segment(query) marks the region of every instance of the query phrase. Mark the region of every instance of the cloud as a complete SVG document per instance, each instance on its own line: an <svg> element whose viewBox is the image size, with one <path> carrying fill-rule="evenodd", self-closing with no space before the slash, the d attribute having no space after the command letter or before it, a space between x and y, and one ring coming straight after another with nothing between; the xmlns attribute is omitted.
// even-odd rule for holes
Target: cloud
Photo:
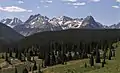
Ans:
<svg viewBox="0 0 120 73"><path fill-rule="evenodd" d="M116 0L116 2L120 2L120 0Z"/></svg>
<svg viewBox="0 0 120 73"><path fill-rule="evenodd" d="M70 2L77 2L77 0L63 0L61 1Z"/></svg>
<svg viewBox="0 0 120 73"><path fill-rule="evenodd" d="M29 10L15 6L12 6L8 7L0 7L0 11L11 12L32 12L32 10Z"/></svg>
<svg viewBox="0 0 120 73"><path fill-rule="evenodd" d="M92 2L100 2L100 0L89 0Z"/></svg>
<svg viewBox="0 0 120 73"><path fill-rule="evenodd" d="M18 1L19 4L23 4L24 2L25 1L20 1L22 0Z"/></svg>
<svg viewBox="0 0 120 73"><path fill-rule="evenodd" d="M111 6L114 8L120 8L119 6Z"/></svg>
<svg viewBox="0 0 120 73"><path fill-rule="evenodd" d="M52 3L52 0L47 0L46 3Z"/></svg>
<svg viewBox="0 0 120 73"><path fill-rule="evenodd" d="M50 0L41 0L40 3L52 3L54 1Z"/></svg>
<svg viewBox="0 0 120 73"><path fill-rule="evenodd" d="M84 2L79 2L77 3L72 3L72 5L77 6L86 5L86 3Z"/></svg>

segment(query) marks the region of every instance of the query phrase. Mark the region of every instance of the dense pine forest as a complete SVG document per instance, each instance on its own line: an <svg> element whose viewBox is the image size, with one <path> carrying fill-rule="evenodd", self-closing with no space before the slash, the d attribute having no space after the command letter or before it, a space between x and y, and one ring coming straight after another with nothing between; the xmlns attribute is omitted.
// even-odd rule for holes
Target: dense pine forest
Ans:
<svg viewBox="0 0 120 73"><path fill-rule="evenodd" d="M69 30L53 32L48 32L38 33L34 35L27 37L24 38L18 42L8 45L8 47L2 47L6 50L0 52L1 59L0 60L0 71L3 73L7 73L9 72L4 72L5 69L7 69L11 68L11 73L30 73L28 72L37 73L47 73L45 70L58 65L67 66L69 66L70 61L71 62L75 63L77 61L79 61L78 64L82 62L81 67L83 71L82 73L96 69L104 68L105 66L109 64L108 61L113 60L116 56L116 48L118 48L119 44L118 44L120 35L118 34L120 31L120 30L105 30L99 30L99 29L95 31L95 29L91 30L87 29L86 30L80 29L82 30ZM77 70L69 70L68 68L67 73L77 73L80 71L76 72L75 71ZM23 67L18 67L18 65L21 66ZM52 73L53 72L48 72L48 73ZM76 69L80 67L75 68Z"/></svg>

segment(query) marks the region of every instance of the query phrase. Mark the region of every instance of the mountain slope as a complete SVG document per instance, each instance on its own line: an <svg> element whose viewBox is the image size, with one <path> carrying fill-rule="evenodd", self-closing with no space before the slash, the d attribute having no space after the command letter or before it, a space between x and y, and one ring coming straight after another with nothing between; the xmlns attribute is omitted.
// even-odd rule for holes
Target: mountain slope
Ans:
<svg viewBox="0 0 120 73"><path fill-rule="evenodd" d="M24 37L11 28L2 23L0 23L0 40L4 40L9 42L16 41L17 41L23 38Z"/></svg>
<svg viewBox="0 0 120 73"><path fill-rule="evenodd" d="M110 29L67 29L69 30L57 31L51 31L53 32L49 31L40 33L37 33L33 35L29 36L24 39L20 41L19 45L23 47L27 47L32 45L34 44L38 44L44 47L46 47L47 50L47 44L50 43L48 42L53 40L58 41L64 41L64 43L77 43L81 41L91 42L92 41L98 41L102 40L101 41L105 40L109 40L110 41L115 40L115 39L120 37L120 30Z"/></svg>
<svg viewBox="0 0 120 73"><path fill-rule="evenodd" d="M7 50L6 49L7 47L8 49L8 45L14 43L12 42L17 42L23 38L23 36L22 35L18 33L14 30L6 25L2 23L0 23L0 52L3 51ZM4 47L3 48L3 46L4 46ZM10 48L11 47L9 47L9 48ZM6 48L5 48L5 47L6 47Z"/></svg>

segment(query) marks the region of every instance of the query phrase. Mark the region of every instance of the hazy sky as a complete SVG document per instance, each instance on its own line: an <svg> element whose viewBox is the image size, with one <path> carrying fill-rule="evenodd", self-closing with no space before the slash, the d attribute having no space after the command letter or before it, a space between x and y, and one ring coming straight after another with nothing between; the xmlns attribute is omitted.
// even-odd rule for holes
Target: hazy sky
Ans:
<svg viewBox="0 0 120 73"><path fill-rule="evenodd" d="M66 16L82 18L82 17L84 18L89 15L91 15L99 22L106 25L110 25L116 23L118 23L120 20L120 0L0 0L0 19L2 19L7 17L14 18L12 17L17 17L25 21L31 14L36 14L40 13L39 14L47 16L51 18L54 17L66 15Z"/></svg>

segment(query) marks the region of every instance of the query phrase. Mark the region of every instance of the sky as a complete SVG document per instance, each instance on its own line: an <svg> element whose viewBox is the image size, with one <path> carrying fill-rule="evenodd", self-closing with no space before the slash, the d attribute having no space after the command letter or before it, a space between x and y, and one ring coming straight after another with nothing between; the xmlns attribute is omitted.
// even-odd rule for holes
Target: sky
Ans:
<svg viewBox="0 0 120 73"><path fill-rule="evenodd" d="M88 16L88 15L92 15L95 19L97 21L105 25L109 25L116 24L119 22L120 22L120 0L0 0L0 19L8 18L12 18L15 17L19 18L24 21L28 19L30 15L41 14L41 15L46 16L50 18L62 16L67 16L75 18L84 18Z"/></svg>

